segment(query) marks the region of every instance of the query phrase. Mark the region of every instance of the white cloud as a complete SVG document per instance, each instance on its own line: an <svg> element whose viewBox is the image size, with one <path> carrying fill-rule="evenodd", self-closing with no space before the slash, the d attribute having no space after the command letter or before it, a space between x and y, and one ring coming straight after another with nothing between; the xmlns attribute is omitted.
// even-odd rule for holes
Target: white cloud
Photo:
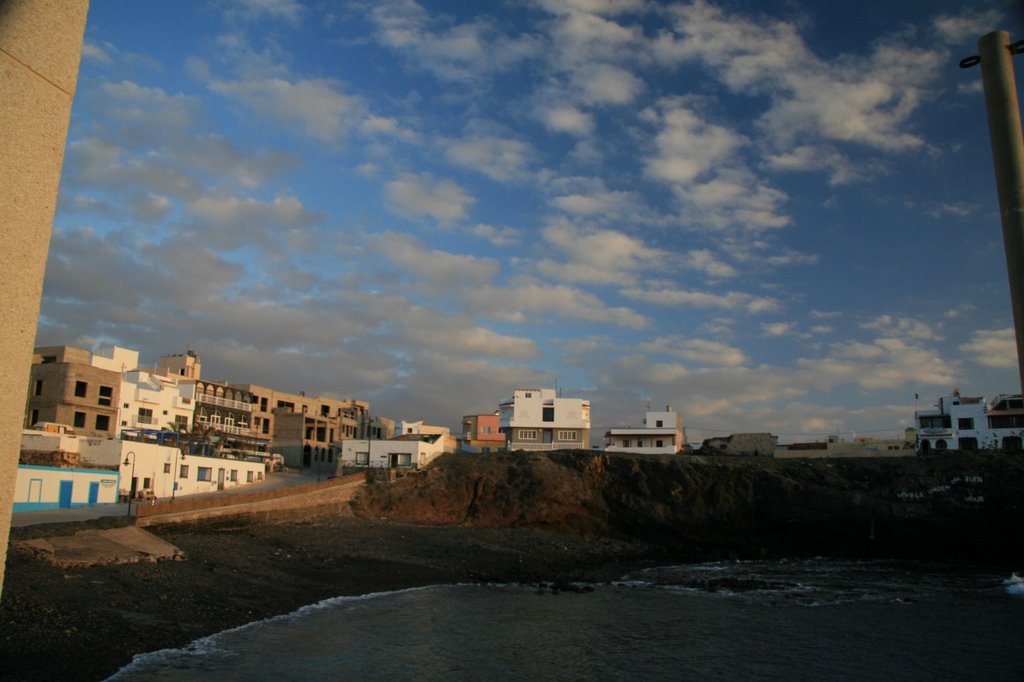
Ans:
<svg viewBox="0 0 1024 682"><path fill-rule="evenodd" d="M648 272L661 268L666 258L662 252L648 247L639 240L617 231L601 229L585 229L566 221L554 221L542 230L543 239L566 255L567 261L542 260L536 266L548 276L557 280L601 284L631 284L637 273Z"/></svg>
<svg viewBox="0 0 1024 682"><path fill-rule="evenodd" d="M282 78L265 78L237 81L214 81L209 84L211 90L220 94L238 99L259 116L288 125L299 134L307 135L323 142L340 143L352 127L358 124L363 118L365 106L360 98L344 94L338 82L327 79L300 79L293 81Z"/></svg>
<svg viewBox="0 0 1024 682"><path fill-rule="evenodd" d="M1003 369L1017 369L1017 353L1015 332L1012 327L1007 329L983 330L978 330L973 333L970 341L960 346L960 350L967 355L966 359L984 366Z"/></svg>
<svg viewBox="0 0 1024 682"><path fill-rule="evenodd" d="M777 300L764 297L759 297L740 292L730 292L722 294L666 287L656 288L643 288L631 287L619 292L628 297L657 305L680 306L690 306L700 308L720 308L730 310L742 310L752 314L768 312L778 309L780 305Z"/></svg>
<svg viewBox="0 0 1024 682"><path fill-rule="evenodd" d="M452 181L436 179L431 174L403 174L399 179L389 182L385 189L386 199L390 208L398 214L408 217L430 216L443 224L467 217L468 208L476 201L464 189Z"/></svg>
<svg viewBox="0 0 1024 682"><path fill-rule="evenodd" d="M640 198L636 193L623 191L598 191L587 194L572 194L557 196L551 202L554 206L568 213L580 216L612 216L621 215L629 208L641 203Z"/></svg>
<svg viewBox="0 0 1024 682"><path fill-rule="evenodd" d="M473 81L484 76L510 68L525 60L539 55L543 44L533 35L510 36L498 26L485 19L450 25L440 17L432 17L415 0L382 0L373 4L370 17L376 28L375 37L381 44L407 54L410 67L429 71L437 78L450 81Z"/></svg>
<svg viewBox="0 0 1024 682"><path fill-rule="evenodd" d="M565 106L544 107L539 111L538 116L548 130L555 132L562 132L580 136L590 135L594 130L596 125L592 115L574 106L565 105Z"/></svg>
<svg viewBox="0 0 1024 682"><path fill-rule="evenodd" d="M489 286L500 269L500 263L495 259L464 255L428 249L414 237L395 233L385 233L380 236L381 240L389 245L386 251L387 258L397 265L403 273L411 276L417 287L423 287L444 293L458 290L464 287Z"/></svg>
<svg viewBox="0 0 1024 682"><path fill-rule="evenodd" d="M454 164L475 170L497 181L519 180L526 177L533 153L531 146L521 140L490 135L471 135L465 138L448 142L445 151L445 158Z"/></svg>
<svg viewBox="0 0 1024 682"><path fill-rule="evenodd" d="M650 320L628 308L607 306L601 299L580 289L562 284L551 285L527 282L504 287L482 287L464 292L464 296L471 302L476 313L520 323L537 320L537 316L551 314L566 320L583 320L610 324L633 329L643 329L650 325Z"/></svg>
<svg viewBox="0 0 1024 682"><path fill-rule="evenodd" d="M689 339L676 336L670 337L660 337L650 342L638 344L638 350L648 353L669 355L704 366L738 367L743 365L749 360L742 350L720 342L701 339Z"/></svg>

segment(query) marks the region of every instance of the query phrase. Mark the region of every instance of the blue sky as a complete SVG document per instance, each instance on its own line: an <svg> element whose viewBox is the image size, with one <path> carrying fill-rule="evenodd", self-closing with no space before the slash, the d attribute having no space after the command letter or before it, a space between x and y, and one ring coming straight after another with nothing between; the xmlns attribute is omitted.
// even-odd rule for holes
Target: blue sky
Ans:
<svg viewBox="0 0 1024 682"><path fill-rule="evenodd" d="M140 349L144 363L190 348L200 353L206 378L369 400L374 414L458 427L462 414L491 411L517 387L557 385L565 396L592 400L595 443L609 426L638 424L648 406L680 409L691 441L738 431L772 431L784 442L819 439L830 433L887 436L911 423L917 393L922 407L953 389L988 397L1018 389L1009 294L979 73L957 67L989 30L1024 34L1019 3L999 0L841 3L728 1L538 0L533 2L216 0L195 2L92 0L48 265L37 344L116 345Z"/></svg>

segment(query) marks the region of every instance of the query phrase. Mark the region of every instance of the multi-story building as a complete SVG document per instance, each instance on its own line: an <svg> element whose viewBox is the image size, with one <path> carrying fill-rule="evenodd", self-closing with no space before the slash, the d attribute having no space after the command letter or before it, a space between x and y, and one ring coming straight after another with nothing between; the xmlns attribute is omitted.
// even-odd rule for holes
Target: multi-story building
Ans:
<svg viewBox="0 0 1024 682"><path fill-rule="evenodd" d="M484 453L498 452L505 449L505 435L501 432L499 415L495 413L490 414L467 415L462 418L462 434L458 440L458 449L463 452Z"/></svg>
<svg viewBox="0 0 1024 682"><path fill-rule="evenodd" d="M956 390L953 395L940 397L934 409L915 411L919 451L923 454L945 449L1021 451L1024 440L1024 395L999 395L988 405L982 397L964 397Z"/></svg>
<svg viewBox="0 0 1024 682"><path fill-rule="evenodd" d="M397 468L420 468L426 465L442 454L455 451L455 439L447 427L425 425L423 421L409 422L403 421L398 435L385 440L371 439L346 439L337 443L338 455L337 467L339 471L344 467Z"/></svg>
<svg viewBox="0 0 1024 682"><path fill-rule="evenodd" d="M364 401L287 393L252 384L231 384L236 388L245 391L249 396L254 436L268 440L270 451L281 454L286 466L300 468L318 467L335 462L337 450L333 442L350 438L365 438L370 427L369 404ZM385 422L377 422L376 429L387 429Z"/></svg>
<svg viewBox="0 0 1024 682"><path fill-rule="evenodd" d="M117 432L122 372L135 368L138 361L138 351L111 346L99 349L95 352L66 346L34 348L24 426L30 427L39 422L52 422L73 427L79 435L93 437L114 437Z"/></svg>
<svg viewBox="0 0 1024 682"><path fill-rule="evenodd" d="M605 433L605 447L606 451L641 454L676 455L686 448L685 432L680 414L672 410L670 406L666 406L665 411L647 411L641 428L625 427L612 428Z"/></svg>
<svg viewBox="0 0 1024 682"><path fill-rule="evenodd" d="M501 431L505 436L508 450L544 450L585 449L590 447L590 401L585 399L557 397L555 389L545 388L516 388L512 398L499 404L499 422Z"/></svg>
<svg viewBox="0 0 1024 682"><path fill-rule="evenodd" d="M196 380L184 378L177 374L166 374L150 369L135 369L122 374L120 397L120 406L117 436L123 429L188 431L191 427L195 409Z"/></svg>
<svg viewBox="0 0 1024 682"><path fill-rule="evenodd" d="M195 399L194 422L200 429L209 428L216 432L218 449L222 451L226 447L244 451L249 448L254 451L258 449L252 442L252 396L248 391L223 382L200 379L195 382Z"/></svg>

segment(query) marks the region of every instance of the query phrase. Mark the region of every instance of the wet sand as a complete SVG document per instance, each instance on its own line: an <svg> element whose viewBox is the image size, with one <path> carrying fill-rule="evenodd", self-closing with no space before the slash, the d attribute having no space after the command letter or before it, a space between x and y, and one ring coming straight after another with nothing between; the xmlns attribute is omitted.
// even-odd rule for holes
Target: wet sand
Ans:
<svg viewBox="0 0 1024 682"><path fill-rule="evenodd" d="M422 526L378 520L341 517L306 523L271 524L236 520L151 527L150 531L184 551L185 560L70 568L58 568L24 552L10 552L0 610L0 680L102 680L124 666L138 653L186 645L193 640L235 626L288 612L326 598L453 582L566 582L611 580L650 560L648 547L606 539L590 539L530 529L500 529ZM100 519L92 522L11 529L11 541L73 533L85 527L103 527L124 522L116 519Z"/></svg>

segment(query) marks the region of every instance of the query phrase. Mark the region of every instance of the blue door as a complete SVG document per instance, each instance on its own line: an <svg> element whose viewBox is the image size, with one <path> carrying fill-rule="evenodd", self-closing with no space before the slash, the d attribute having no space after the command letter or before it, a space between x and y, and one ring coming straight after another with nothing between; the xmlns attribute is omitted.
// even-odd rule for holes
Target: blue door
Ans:
<svg viewBox="0 0 1024 682"><path fill-rule="evenodd" d="M93 482L89 483L88 504L93 505L97 504L98 500L99 486L99 482Z"/></svg>
<svg viewBox="0 0 1024 682"><path fill-rule="evenodd" d="M70 508L72 500L73 481L69 480L60 480L59 497L59 508Z"/></svg>

